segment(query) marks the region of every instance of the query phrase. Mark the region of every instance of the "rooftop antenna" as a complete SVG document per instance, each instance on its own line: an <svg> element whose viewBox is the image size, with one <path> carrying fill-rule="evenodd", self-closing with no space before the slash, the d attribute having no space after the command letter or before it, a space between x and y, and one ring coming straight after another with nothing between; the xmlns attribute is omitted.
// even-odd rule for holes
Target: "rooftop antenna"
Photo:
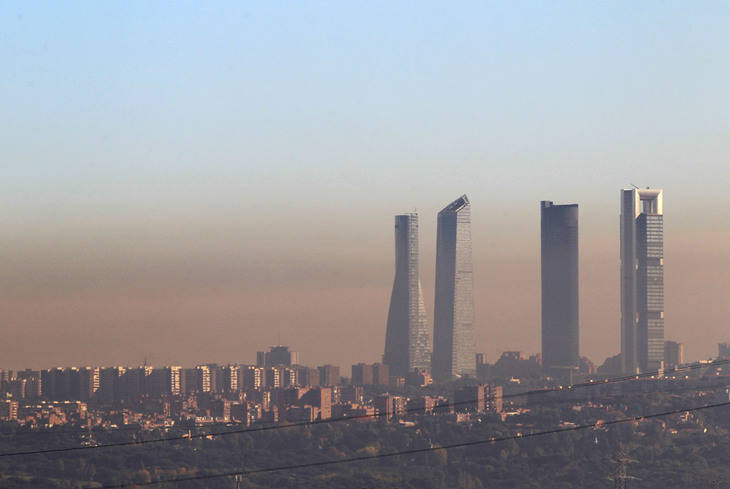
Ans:
<svg viewBox="0 0 730 489"><path fill-rule="evenodd" d="M639 187L632 183L629 184L629 185L636 189L640 189Z"/></svg>

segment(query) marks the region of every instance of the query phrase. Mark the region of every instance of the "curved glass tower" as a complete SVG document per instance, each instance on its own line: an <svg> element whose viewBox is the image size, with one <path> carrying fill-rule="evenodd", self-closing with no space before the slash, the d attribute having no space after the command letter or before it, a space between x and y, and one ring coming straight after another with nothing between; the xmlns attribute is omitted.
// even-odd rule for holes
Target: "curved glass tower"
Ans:
<svg viewBox="0 0 730 489"><path fill-rule="evenodd" d="M437 242L434 325L434 350L432 364L432 373L434 378L441 382L465 375L474 375L476 370L474 320L471 229L470 202L465 194L439 212L437 224Z"/></svg>
<svg viewBox="0 0 730 489"><path fill-rule="evenodd" d="M403 376L414 369L430 369L431 357L431 345L419 275L418 214L395 215L395 276L387 322L385 353L382 361L388 365L392 375Z"/></svg>

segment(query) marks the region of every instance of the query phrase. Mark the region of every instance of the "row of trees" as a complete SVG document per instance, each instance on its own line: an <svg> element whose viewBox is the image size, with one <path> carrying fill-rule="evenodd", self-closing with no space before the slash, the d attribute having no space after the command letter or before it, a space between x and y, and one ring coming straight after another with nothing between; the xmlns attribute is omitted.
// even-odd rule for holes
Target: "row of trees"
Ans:
<svg viewBox="0 0 730 489"><path fill-rule="evenodd" d="M398 488L402 489L489 488L531 488L550 489L614 487L611 478L620 466L616 456L623 451L633 460L626 470L637 479L636 488L712 487L712 481L729 481L724 487L730 488L730 407L693 414L691 428L674 433L662 419L617 425L597 430L590 429L449 450L440 449L416 455L392 457L324 467L254 474L243 478L240 488ZM0 487L11 489L44 488L80 489L132 481L143 482L193 475L289 465L439 446L554 427L563 420L579 424L595 420L600 411L545 404L507 424L492 418L470 423L456 423L444 417L425 417L416 427L378 421L338 423L289 428L230 436L34 456L0 457ZM24 433L16 425L0 425L0 453L76 445L88 439L88 434L63 427L43 433ZM175 434L124 430L112 432L94 432L94 440L99 443L160 437ZM231 478L214 479L158 486L185 489L202 488L213 489L237 487ZM680 400L667 398L660 401L665 408ZM603 412L602 417L623 416L623 412ZM687 404L696 404L697 400L685 399Z"/></svg>

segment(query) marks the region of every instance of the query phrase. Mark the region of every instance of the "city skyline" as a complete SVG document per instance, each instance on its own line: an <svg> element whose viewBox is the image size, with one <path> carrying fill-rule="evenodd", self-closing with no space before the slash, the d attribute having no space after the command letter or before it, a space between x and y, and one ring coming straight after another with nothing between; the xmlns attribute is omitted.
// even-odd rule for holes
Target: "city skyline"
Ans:
<svg viewBox="0 0 730 489"><path fill-rule="evenodd" d="M540 261L537 201L558 198L581 203L580 351L597 362L621 349L616 190L634 183L667 191L665 234L665 336L685 343L687 358L707 358L726 334L730 288L728 161L730 55L726 5L718 3L554 3L529 6L473 2L446 7L439 3L289 4L223 2L196 6L151 5L133 0L123 5L5 3L0 17L3 97L0 142L3 163L0 274L3 343L0 355L9 366L136 361L174 362L235 361L255 354L255 344L276 343L279 332L305 356L343 364L349 351L363 361L381 356L393 276L391 216L418 204L421 264L435 263L436 215L450 196L471 195L477 348L492 359L504 350L540 351ZM425 265L420 276L428 319L432 319L435 269Z"/></svg>
<svg viewBox="0 0 730 489"><path fill-rule="evenodd" d="M214 488L387 487L409 488L494 487L584 488L589 486L712 487L730 484L727 448L730 369L730 3L710 2L477 2L306 2L148 2L10 2L0 3L0 209L0 486L4 488L182 486Z"/></svg>
<svg viewBox="0 0 730 489"><path fill-rule="evenodd" d="M636 202L642 202L642 204L638 204L637 203L632 200L630 206L632 209L636 209L637 204L642 211L644 211L643 202L647 201L647 198L642 198L642 192L646 194L644 197L648 195L656 200L657 194L659 198L658 210L662 211L661 195L661 191L642 189L637 190L632 188L630 191L625 189L626 190L622 190L622 195L628 192L630 193L635 191L639 196L639 200ZM654 356L652 365L656 366L661 359L663 359L663 343L664 339L663 335L661 338L657 339L656 337L654 342L657 346L661 341L661 346L658 348L655 346ZM642 229L641 220L637 216L636 221L636 225L638 230L645 229L644 234L646 234L646 225L644 224ZM646 338L643 345L643 348L648 351L649 346L648 335L648 328L644 338ZM89 362L80 362L70 361L65 363L68 364L81 365L91 363ZM418 304L419 309L423 306L425 310L425 305L422 299L422 291L421 293L421 300L413 304ZM363 360L371 360L378 357L357 357L358 359ZM497 349L496 351L499 353L499 351L508 351L516 348L506 347L508 348ZM179 363L178 359L176 358L170 362L165 363ZM659 252L661 253L663 243L658 243L659 247ZM235 361L235 362L239 361L240 357L232 359L229 358L230 361ZM602 359L593 357L599 365ZM713 338L713 341L718 341L723 338L718 336L719 337ZM607 351L606 356L612 356L612 351ZM128 359L124 359L118 363L127 363ZM658 227L662 228L662 222L660 222ZM50 366L53 364L41 364L46 366ZM347 361L341 361L338 363L347 363ZM535 350L524 349L529 352ZM659 233L661 234L662 229L659 229ZM641 270L646 270L645 266ZM663 313L661 318L663 323ZM645 193L647 192L651 193L651 195ZM654 226L655 228L657 224L655 222ZM658 291L663 293L662 289ZM646 317L645 313L642 317ZM332 361L331 360L322 360L325 361ZM663 270L659 270L662 272L663 274ZM478 351L481 348L477 348ZM645 247L644 246L646 252L646 245ZM394 280L394 285L396 285L395 282ZM415 215L414 213L410 215ZM399 217L404 217L403 215ZM658 209L654 209L655 211ZM638 267L638 260L637 265ZM651 201L651 199L648 200ZM642 214L642 212L639 213ZM646 370L646 368L643 369ZM458 198L457 201L458 203ZM556 206L559 207L561 206ZM638 250L638 245L637 248Z"/></svg>

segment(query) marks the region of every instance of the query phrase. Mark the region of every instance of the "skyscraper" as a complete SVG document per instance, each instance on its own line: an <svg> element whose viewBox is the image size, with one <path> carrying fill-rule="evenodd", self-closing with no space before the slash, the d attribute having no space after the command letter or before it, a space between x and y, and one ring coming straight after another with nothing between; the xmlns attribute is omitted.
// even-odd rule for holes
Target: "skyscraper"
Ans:
<svg viewBox="0 0 730 489"><path fill-rule="evenodd" d="M430 369L431 357L431 345L419 275L419 241L418 214L395 215L395 275L387 323L385 350L383 362L389 366L390 374L398 376L404 376L415 368Z"/></svg>
<svg viewBox="0 0 730 489"><path fill-rule="evenodd" d="M664 291L663 268L663 224L662 189L643 189L633 188L621 190L621 349L622 367L627 373L659 369L664 358Z"/></svg>
<svg viewBox="0 0 730 489"><path fill-rule="evenodd" d="M542 351L543 366L549 370L577 367L579 358L579 289L578 204L556 205L549 201L542 201L540 205L541 211L541 241Z"/></svg>
<svg viewBox="0 0 730 489"><path fill-rule="evenodd" d="M432 371L434 379L442 381L467 374L476 375L475 353L472 260L470 203L464 194L439 212L437 223L437 242L434 325L434 350L432 364Z"/></svg>

